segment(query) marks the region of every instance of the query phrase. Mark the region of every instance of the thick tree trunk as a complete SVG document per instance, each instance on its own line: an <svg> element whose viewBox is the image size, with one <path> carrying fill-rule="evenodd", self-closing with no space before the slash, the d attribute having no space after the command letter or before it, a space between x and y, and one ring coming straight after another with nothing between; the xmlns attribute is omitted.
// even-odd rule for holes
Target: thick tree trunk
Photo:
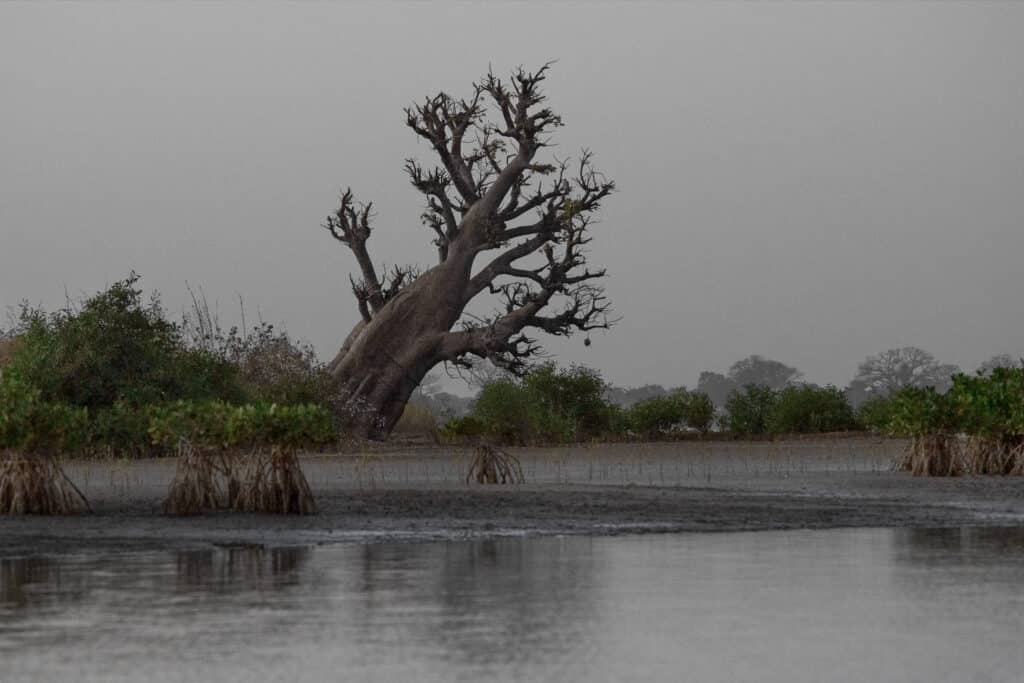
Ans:
<svg viewBox="0 0 1024 683"><path fill-rule="evenodd" d="M354 436L380 440L388 435L400 417L410 396L428 372L442 359L441 350L443 339L459 318L466 304L466 290L472 265L472 257L452 254L448 260L424 273L378 310L369 321L361 321L353 330L328 368L332 378L337 411Z"/></svg>

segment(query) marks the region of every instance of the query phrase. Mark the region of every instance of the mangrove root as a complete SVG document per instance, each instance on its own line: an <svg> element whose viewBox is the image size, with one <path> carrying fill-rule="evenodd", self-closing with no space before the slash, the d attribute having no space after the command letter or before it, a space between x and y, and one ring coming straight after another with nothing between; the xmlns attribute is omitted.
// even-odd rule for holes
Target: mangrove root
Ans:
<svg viewBox="0 0 1024 683"><path fill-rule="evenodd" d="M165 513L177 515L192 515L225 507L225 495L224 488L221 484L225 468L219 465L217 455L197 448L186 440L182 440L178 447L178 459L176 472L164 504Z"/></svg>
<svg viewBox="0 0 1024 683"><path fill-rule="evenodd" d="M993 475L1024 475L1024 439L1016 436L990 437L973 436L968 440L965 452L965 464L968 471L974 474Z"/></svg>
<svg viewBox="0 0 1024 683"><path fill-rule="evenodd" d="M47 455L25 454L12 451L0 451L0 514L11 514L67 515L90 510L88 503L83 495L66 476L57 462Z"/></svg>
<svg viewBox="0 0 1024 683"><path fill-rule="evenodd" d="M231 500L231 508L236 511L290 514L316 514L315 502L295 451L281 448L273 448L269 450L258 449L238 461L243 464L237 482L238 492Z"/></svg>
<svg viewBox="0 0 1024 683"><path fill-rule="evenodd" d="M915 437L908 446L896 469L900 471L909 471L915 476L959 476L966 473L963 454L958 437L945 434L929 434Z"/></svg>
<svg viewBox="0 0 1024 683"><path fill-rule="evenodd" d="M508 452L486 445L480 445L475 450L474 455L466 475L466 484L474 480L480 484L514 484L523 483L525 479L518 458Z"/></svg>

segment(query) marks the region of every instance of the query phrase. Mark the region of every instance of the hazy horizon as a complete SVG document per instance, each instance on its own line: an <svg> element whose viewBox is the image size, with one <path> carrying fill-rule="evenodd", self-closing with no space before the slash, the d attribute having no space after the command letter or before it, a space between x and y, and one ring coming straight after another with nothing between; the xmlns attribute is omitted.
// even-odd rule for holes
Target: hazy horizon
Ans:
<svg viewBox="0 0 1024 683"><path fill-rule="evenodd" d="M1024 3L813 3L795 2L465 3L314 4L0 4L0 240L0 309L27 299L54 310L66 296L92 293L136 270L175 315L187 304L187 284L202 289L232 323L242 295L248 311L310 342L328 360L358 316L347 279L355 261L319 227L345 185L376 206L377 220L370 247L375 262L433 264L429 230L420 225L421 197L409 185L401 166L408 155L432 164L430 150L405 128L402 107L440 89L461 96L490 66L499 74L557 59L547 86L551 106L565 116L556 153L566 157L587 146L620 190L606 203L594 232L591 263L609 268L606 289L622 322L585 348L582 338L543 341L559 362L594 366L618 386L695 384L701 370L726 371L732 362L755 353L796 366L810 382L847 384L866 355L913 344L969 371L996 353L1024 354L1019 263L1024 238Z"/></svg>

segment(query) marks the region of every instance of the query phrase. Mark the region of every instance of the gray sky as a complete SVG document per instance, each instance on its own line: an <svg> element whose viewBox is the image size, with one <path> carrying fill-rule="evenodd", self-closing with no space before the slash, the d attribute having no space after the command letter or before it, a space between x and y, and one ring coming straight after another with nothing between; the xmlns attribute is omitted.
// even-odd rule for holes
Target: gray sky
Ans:
<svg viewBox="0 0 1024 683"><path fill-rule="evenodd" d="M376 261L430 263L435 253L418 218L422 204L401 170L405 156L431 157L404 126L402 106L440 89L461 95L491 64L498 73L558 59L547 88L553 105L565 118L557 153L568 156L586 145L619 186L594 233L592 261L609 267L607 289L623 322L585 349L580 338L548 344L559 360L596 366L617 384L694 384L701 369L725 370L733 361L756 352L796 366L812 381L846 384L864 356L895 346L920 345L944 361L972 368L994 353L1024 354L1024 278L1024 2L597 3L103 4L0 3L0 307L27 298L53 309L70 293L92 292L136 269L174 312L182 309L186 281L220 302L224 319L234 318L238 299L330 356L358 316L347 286L352 257L318 228L345 184L379 213L370 248Z"/></svg>

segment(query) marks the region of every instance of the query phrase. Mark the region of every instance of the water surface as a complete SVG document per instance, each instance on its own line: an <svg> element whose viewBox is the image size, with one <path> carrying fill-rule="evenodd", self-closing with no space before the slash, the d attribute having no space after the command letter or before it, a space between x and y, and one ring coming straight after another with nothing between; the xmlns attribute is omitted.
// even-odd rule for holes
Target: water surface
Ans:
<svg viewBox="0 0 1024 683"><path fill-rule="evenodd" d="M174 553L95 553L0 560L0 677L2 681L59 680L103 681L406 680L641 681L1020 681L1024 671L1024 529L869 529L675 535L503 539L472 542L381 544L268 549L241 547Z"/></svg>

